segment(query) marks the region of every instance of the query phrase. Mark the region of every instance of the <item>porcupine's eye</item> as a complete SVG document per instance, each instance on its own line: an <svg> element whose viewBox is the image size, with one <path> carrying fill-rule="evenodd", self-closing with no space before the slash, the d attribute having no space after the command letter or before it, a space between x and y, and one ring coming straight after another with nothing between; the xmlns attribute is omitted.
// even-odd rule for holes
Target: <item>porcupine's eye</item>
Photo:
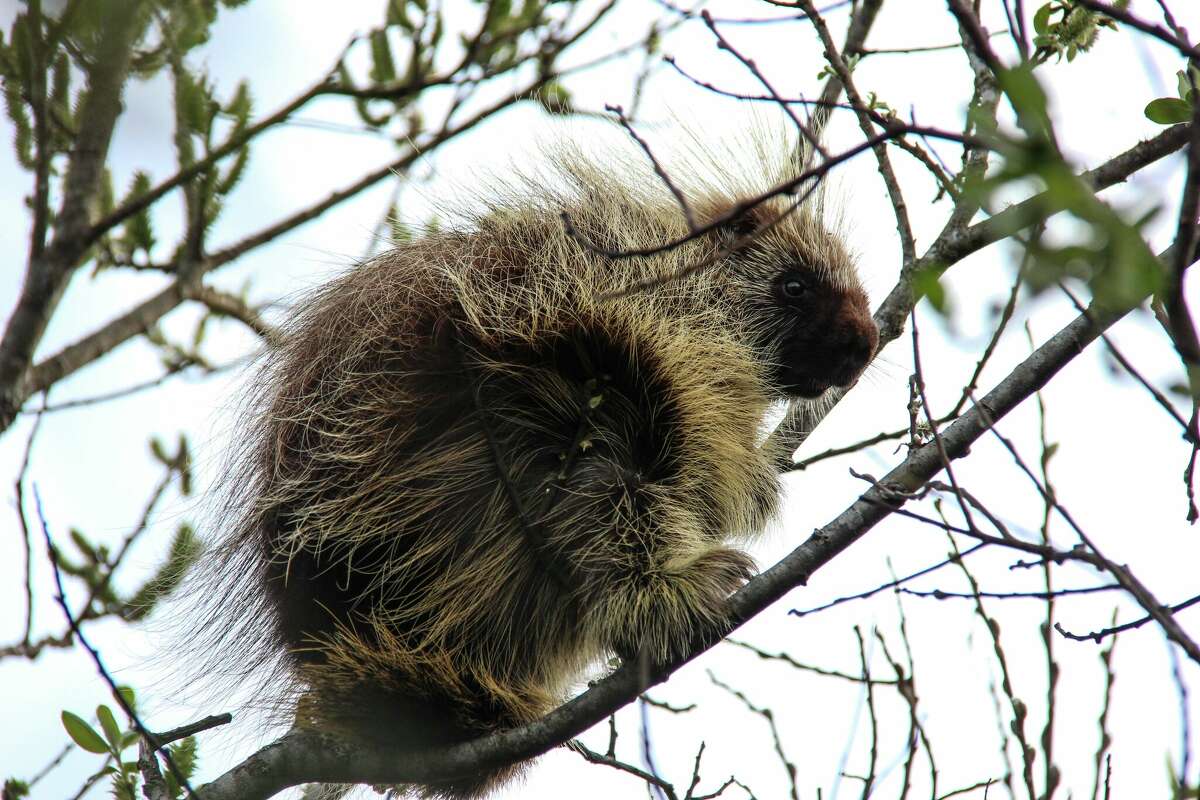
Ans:
<svg viewBox="0 0 1200 800"><path fill-rule="evenodd" d="M784 299L790 301L798 301L804 299L808 294L810 290L810 286L809 281L799 273L795 272L787 272L782 275L779 281L779 290Z"/></svg>

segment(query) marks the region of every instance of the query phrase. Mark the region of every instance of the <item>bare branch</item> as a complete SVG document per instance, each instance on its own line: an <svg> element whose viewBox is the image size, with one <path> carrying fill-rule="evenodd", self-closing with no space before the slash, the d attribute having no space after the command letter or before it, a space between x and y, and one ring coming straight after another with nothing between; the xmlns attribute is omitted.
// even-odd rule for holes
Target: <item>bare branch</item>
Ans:
<svg viewBox="0 0 1200 800"><path fill-rule="evenodd" d="M1077 641L1090 641L1098 643L1107 637L1121 632L1138 628L1151 621L1160 621L1160 616L1152 613L1130 622L1104 628L1085 634L1077 634L1069 631L1057 622L1054 627L1063 637ZM1200 603L1200 594L1182 602L1171 606L1160 606L1163 612L1173 614Z"/></svg>
<svg viewBox="0 0 1200 800"><path fill-rule="evenodd" d="M55 599L63 613L73 634L88 654L102 678L109 687L113 696L138 732L144 742L153 742L153 735L143 723L105 666L99 654L85 637L67 602L55 550L38 493L35 486L35 501L44 539L54 578L56 590ZM185 776L179 770L165 744L153 748L167 765L179 786L185 789L189 797L194 799L198 797Z"/></svg>
<svg viewBox="0 0 1200 800"><path fill-rule="evenodd" d="M750 711L762 717L767 722L776 754L788 776L789 782L790 797L794 800L799 800L799 794L796 781L797 773L797 767L787 756L783 748L783 744L776 724L773 710L768 707L760 707L751 702L744 693L719 680L711 670L706 673L712 683L735 697ZM864 676L864 682L869 681L869 676Z"/></svg>
<svg viewBox="0 0 1200 800"><path fill-rule="evenodd" d="M238 320L260 337L271 347L277 347L281 342L281 336L277 329L263 320L258 311L246 304L241 298L205 285L198 284L189 287L186 293L187 298L201 303L213 313Z"/></svg>
<svg viewBox="0 0 1200 800"><path fill-rule="evenodd" d="M673 786L659 777L628 763L619 760L611 755L598 753L589 749L579 740L575 739L567 743L567 748L581 756L590 763L607 766L632 775L661 790L671 800L679 800Z"/></svg>
<svg viewBox="0 0 1200 800"><path fill-rule="evenodd" d="M809 17L823 44L825 57L837 76L855 113L864 136L871 138L875 132L866 104L858 92L849 68L839 52L827 27L811 0L797 0ZM894 172L885 144L881 142L872 148L878 164L880 175L884 182L895 213L897 229L901 241L902 263L906 268L916 258L913 234L904 197Z"/></svg>

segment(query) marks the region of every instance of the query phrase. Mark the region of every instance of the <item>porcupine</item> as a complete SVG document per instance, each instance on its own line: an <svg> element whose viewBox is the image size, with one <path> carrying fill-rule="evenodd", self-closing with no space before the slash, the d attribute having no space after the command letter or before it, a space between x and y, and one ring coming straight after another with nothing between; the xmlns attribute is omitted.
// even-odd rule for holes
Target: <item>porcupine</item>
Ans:
<svg viewBox="0 0 1200 800"><path fill-rule="evenodd" d="M763 530L777 507L779 454L763 443L764 419L781 399L810 398L854 382L874 353L879 338L853 260L817 210L786 195L762 203L709 233L644 257L612 259L600 252L646 248L687 237L690 229L676 197L649 169L614 158L599 165L566 148L550 159L556 178L518 181L460 224L432 231L346 272L300 302L257 379L257 402L248 410L242 460L232 471L234 525L219 551L236 587L224 592L217 624L257 633L263 656L282 663L305 717L406 749L436 747L531 722L557 705L586 667L608 653L662 660L680 652L726 617L727 598L753 574L752 558L730 544ZM697 222L718 219L752 193L729 174L681 189ZM475 798L521 771L518 766L413 790L430 797ZM787 176L762 167L761 185Z"/></svg>

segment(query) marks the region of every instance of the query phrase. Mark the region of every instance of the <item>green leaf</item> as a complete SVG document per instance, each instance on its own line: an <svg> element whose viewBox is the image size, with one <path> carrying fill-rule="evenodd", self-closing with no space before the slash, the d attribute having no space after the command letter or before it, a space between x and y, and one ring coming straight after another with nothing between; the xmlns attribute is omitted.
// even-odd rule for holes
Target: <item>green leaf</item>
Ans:
<svg viewBox="0 0 1200 800"><path fill-rule="evenodd" d="M138 800L135 774L129 775L118 772L113 775L112 782L112 796L117 800Z"/></svg>
<svg viewBox="0 0 1200 800"><path fill-rule="evenodd" d="M193 776L198 765L198 744L195 736L189 736L178 742L170 745L168 749L177 768L184 777L189 779Z"/></svg>
<svg viewBox="0 0 1200 800"><path fill-rule="evenodd" d="M948 310L948 299L944 288L939 279L943 270L935 266L920 270L913 275L912 282L913 291L918 300L923 298L928 299L931 305L941 314L945 315Z"/></svg>
<svg viewBox="0 0 1200 800"><path fill-rule="evenodd" d="M1190 121L1192 108L1184 99L1164 97L1153 100L1147 104L1144 110L1144 115L1153 122L1164 125L1170 125Z"/></svg>
<svg viewBox="0 0 1200 800"><path fill-rule="evenodd" d="M1049 28L1049 18L1052 11L1052 4L1048 3L1038 9L1033 18L1033 23L1034 29L1037 34L1046 34Z"/></svg>
<svg viewBox="0 0 1200 800"><path fill-rule="evenodd" d="M570 114L573 108L570 92L561 84L555 81L551 81L546 84L538 91L536 96L538 101L549 114Z"/></svg>
<svg viewBox="0 0 1200 800"><path fill-rule="evenodd" d="M30 788L27 782L13 778L4 780L2 795L5 800L20 800L29 796L30 792Z"/></svg>
<svg viewBox="0 0 1200 800"><path fill-rule="evenodd" d="M96 548L86 538L83 532L76 528L69 528L69 536L74 544L89 563L94 564L101 560Z"/></svg>
<svg viewBox="0 0 1200 800"><path fill-rule="evenodd" d="M149 252L155 246L156 241L151 220L149 206L136 213L123 224L123 239L131 254L141 249L149 258ZM121 203L122 207L144 196L150 191L152 184L150 177L147 173L139 170L135 174L129 190Z"/></svg>
<svg viewBox="0 0 1200 800"><path fill-rule="evenodd" d="M120 686L116 688L116 693L123 699L126 706L130 709L136 710L136 695L134 689L128 686Z"/></svg>
<svg viewBox="0 0 1200 800"><path fill-rule="evenodd" d="M406 12L407 0L389 0L385 21L388 26L398 26L409 34L415 31L415 26L408 17Z"/></svg>
<svg viewBox="0 0 1200 800"><path fill-rule="evenodd" d="M400 219L399 212L394 205L389 215L392 243L397 245L410 243L414 238L411 228Z"/></svg>
<svg viewBox="0 0 1200 800"><path fill-rule="evenodd" d="M106 739L110 745L113 752L119 752L121 748L120 745L122 737L121 731L111 710L105 705L102 704L97 707L96 715Z"/></svg>
<svg viewBox="0 0 1200 800"><path fill-rule="evenodd" d="M181 433L179 438L176 462L177 468L180 474L181 493L186 496L190 495L192 490L192 479L190 450L187 438L185 434Z"/></svg>
<svg viewBox="0 0 1200 800"><path fill-rule="evenodd" d="M1045 93L1033 72L1032 67L1020 67L1003 70L998 74L998 80L1002 89L1009 98L1018 115L1018 122L1028 135L1040 138L1046 138L1052 129L1048 113L1048 101Z"/></svg>
<svg viewBox="0 0 1200 800"><path fill-rule="evenodd" d="M97 754L106 754L112 752L104 740L85 720L69 711L64 710L61 714L62 723L71 739L80 747L89 752Z"/></svg>
<svg viewBox="0 0 1200 800"><path fill-rule="evenodd" d="M235 132L243 129L247 123L253 104L248 83L244 80L239 83L234 95L224 108L225 112L235 119Z"/></svg>
<svg viewBox="0 0 1200 800"><path fill-rule="evenodd" d="M372 68L369 74L372 82L385 84L393 82L396 78L395 66L386 29L379 29L372 32L370 38L370 44L372 56Z"/></svg>
<svg viewBox="0 0 1200 800"><path fill-rule="evenodd" d="M12 56L10 60L14 68L14 79L23 84L27 84L31 76L28 71L29 66L33 63L30 39L30 23L28 14L18 14L15 18L10 33L10 52Z"/></svg>
<svg viewBox="0 0 1200 800"><path fill-rule="evenodd" d="M69 59L64 53L54 63L52 75L52 89L49 104L54 114L68 124L74 123L71 104L70 81L71 76ZM69 146L69 140L62 143ZM53 130L57 131L58 126L53 126Z"/></svg>
<svg viewBox="0 0 1200 800"><path fill-rule="evenodd" d="M8 79L3 81L6 106L9 118L13 123L15 130L15 149L19 163L26 169L34 169L35 161L33 154L33 140L32 125L21 92L21 83L15 79Z"/></svg>
<svg viewBox="0 0 1200 800"><path fill-rule="evenodd" d="M176 74L175 87L175 96L177 120L188 132L203 134L208 128L210 95L202 77L198 80L185 70Z"/></svg>
<svg viewBox="0 0 1200 800"><path fill-rule="evenodd" d="M1176 72L1177 78L1177 92L1179 98L1186 99L1192 88L1185 71L1183 69Z"/></svg>
<svg viewBox="0 0 1200 800"><path fill-rule="evenodd" d="M187 523L182 523L178 529L171 545L167 558L154 574L126 603L123 615L125 619L133 621L142 619L150 613L158 602L173 591L179 584L183 576L200 556L202 546L192 527Z"/></svg>

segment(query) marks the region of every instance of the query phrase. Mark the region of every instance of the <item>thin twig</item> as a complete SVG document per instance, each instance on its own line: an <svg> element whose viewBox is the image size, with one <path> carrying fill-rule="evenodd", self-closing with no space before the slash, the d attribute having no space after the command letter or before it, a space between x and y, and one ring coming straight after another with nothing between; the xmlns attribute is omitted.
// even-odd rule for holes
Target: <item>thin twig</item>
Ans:
<svg viewBox="0 0 1200 800"><path fill-rule="evenodd" d="M828 154L821 144L819 134L797 116L758 67L753 60L746 57L720 34L713 19L706 9L700 13L705 24L718 42L718 49L728 52L740 61L762 85L783 111L792 121L810 147L824 159L828 159ZM815 12L810 3L805 10L811 19Z"/></svg>
<svg viewBox="0 0 1200 800"><path fill-rule="evenodd" d="M662 791L669 800L677 800L677 795L673 786L662 779L631 764L621 761L610 755L598 753L589 749L576 738L567 743L567 747L590 763L606 766L632 775L642 780L649 786L655 787Z"/></svg>
<svg viewBox="0 0 1200 800"><path fill-rule="evenodd" d="M854 631L859 650L862 673L862 681L865 687L868 712L870 723L871 739L867 772L863 779L862 800L868 800L874 787L877 776L879 722L875 702L874 690L870 674L866 647L860 628L856 625Z"/></svg>
<svg viewBox="0 0 1200 800"><path fill-rule="evenodd" d="M824 47L824 55L841 83L865 137L872 138L875 132L872 118L866 111L867 105L859 94L850 70L838 49L824 21L811 0L796 0L808 15ZM897 230L901 241L902 265L907 266L916 260L915 243L904 197L895 174L885 145L881 142L872 148L878 164L878 170L887 190L895 214Z"/></svg>
<svg viewBox="0 0 1200 800"><path fill-rule="evenodd" d="M1127 623L1104 628L1085 634L1078 634L1068 631L1059 623L1055 623L1055 629L1066 638L1077 641L1090 641L1098 643L1107 637L1121 632L1138 628L1151 621L1158 621L1161 615L1148 614L1138 619ZM1196 595L1180 603L1170 606L1160 606L1161 611L1173 614L1190 607L1200 602L1200 595Z"/></svg>
<svg viewBox="0 0 1200 800"><path fill-rule="evenodd" d="M696 226L694 213L683 193L670 177L666 170L655 156L648 143L636 131L631 123L626 117L623 108L619 105L606 105L605 110L615 115L621 125L629 135L642 149L651 163L656 173L675 198L687 223L689 231L694 230Z"/></svg>
<svg viewBox="0 0 1200 800"><path fill-rule="evenodd" d="M983 548L987 543L980 543L962 552L955 552L944 560L905 576L861 593L841 597L817 607L805 610L791 609L788 614L801 617L817 613L847 602L868 598L882 591L896 588L907 582L931 573L944 567L953 564Z"/></svg>
<svg viewBox="0 0 1200 800"><path fill-rule="evenodd" d="M32 559L32 535L25 511L24 483L29 467L34 443L42 422L42 416L40 412L35 418L25 445L21 463L14 483L15 497L15 510L22 533L24 560L24 581L26 606L25 623L21 643L28 646L31 641L34 611Z"/></svg>
<svg viewBox="0 0 1200 800"><path fill-rule="evenodd" d="M1110 638L1108 647L1099 652L1105 675L1105 682L1101 712L1098 719L1100 739L1094 758L1093 781L1091 800L1098 800L1102 772L1101 768L1108 750L1112 742L1112 737L1108 725L1116 673L1113 668L1113 655L1119 636L1115 635ZM1112 621L1115 625L1117 611L1114 607L1112 614Z"/></svg>
<svg viewBox="0 0 1200 800"><path fill-rule="evenodd" d="M783 744L775 720L774 713L770 707L759 707L749 700L744 693L721 681L720 681L710 669L707 673L711 682L734 696L750 711L762 717L767 722L772 738L775 751L788 776L790 796L793 800L799 800L799 794L796 780L797 776L797 769L795 765L787 756L783 748Z"/></svg>
<svg viewBox="0 0 1200 800"><path fill-rule="evenodd" d="M954 599L967 599L972 600L976 597L1005 600L1012 599L1025 599L1046 600L1066 596L1087 595L1122 589L1119 584L1107 584L1102 586L1061 589L1050 591L1030 591L994 592L982 591L975 593L952 592L938 589L925 591L902 588L897 589L902 594L922 598L930 598L939 600Z"/></svg>
<svg viewBox="0 0 1200 800"><path fill-rule="evenodd" d="M1165 395L1146 379L1129 360L1122 353L1117 347L1109 335L1104 334L1101 338L1113 359L1151 395L1159 406L1181 426L1186 436L1190 437L1190 428L1189 424ZM1060 282L1058 287L1071 301L1078 311L1086 313L1086 309L1076 295Z"/></svg>
<svg viewBox="0 0 1200 800"><path fill-rule="evenodd" d="M769 652L743 641L727 638L726 643L734 645L753 653L763 660L770 660L781 661L798 670L809 672L826 677L833 677L855 683L863 683L863 677L836 670L814 666L803 663L786 653L777 653ZM898 680L882 679L870 679L873 683L881 685L895 685Z"/></svg>
<svg viewBox="0 0 1200 800"><path fill-rule="evenodd" d="M56 552L43 509L40 496L35 485L34 489L35 503L54 579L56 590L55 599L62 611L76 639L88 654L102 678L109 687L113 696L145 742L153 742L153 735L139 717L106 668L98 652L85 637L67 602ZM187 779L177 767L169 750L163 745L154 748L167 765L178 785L186 790L188 796L194 799L198 798Z"/></svg>

